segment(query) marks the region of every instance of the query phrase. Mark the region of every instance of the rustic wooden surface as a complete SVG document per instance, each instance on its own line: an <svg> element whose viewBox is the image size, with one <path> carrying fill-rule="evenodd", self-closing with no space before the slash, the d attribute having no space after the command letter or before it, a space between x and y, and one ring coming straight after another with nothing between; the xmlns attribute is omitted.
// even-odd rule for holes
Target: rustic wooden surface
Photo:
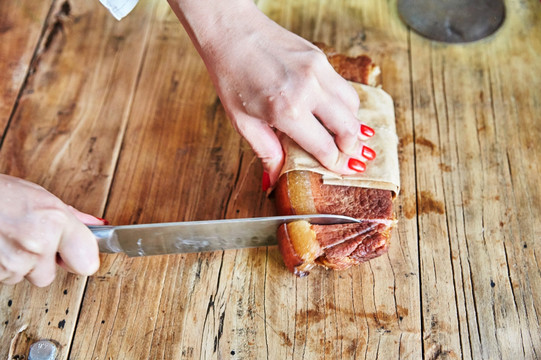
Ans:
<svg viewBox="0 0 541 360"><path fill-rule="evenodd" d="M59 359L230 359L351 359L355 358L532 359L541 357L541 267L537 255L541 250L541 187L539 182L541 150L541 2L509 0L506 23L493 37L470 45L447 45L430 42L409 31L398 19L395 1L339 0L260 0L257 5L278 23L312 41L323 41L344 52L370 54L383 69L383 88L395 98L402 190L395 206L398 220L389 254L345 272L313 271L309 278L297 279L285 271L276 247L134 259L119 255L104 255L99 273L87 279L60 271L53 285L40 289L24 284L0 287L0 358L24 359L32 342L47 338L59 344ZM117 224L262 216L274 214L273 202L260 191L261 166L250 149L229 124L202 63L165 1L142 0L131 15L117 23L97 1L0 1L0 130L0 171L37 182L68 203Z"/></svg>

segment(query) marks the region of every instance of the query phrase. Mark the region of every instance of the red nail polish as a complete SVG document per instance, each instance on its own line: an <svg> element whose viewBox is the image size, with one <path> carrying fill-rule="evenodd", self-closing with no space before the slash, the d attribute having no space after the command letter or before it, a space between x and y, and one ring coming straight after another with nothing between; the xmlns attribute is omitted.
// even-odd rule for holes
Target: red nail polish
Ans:
<svg viewBox="0 0 541 360"><path fill-rule="evenodd" d="M372 128L364 124L361 124L360 129L361 134L366 135L364 136L370 137L374 136L375 132Z"/></svg>
<svg viewBox="0 0 541 360"><path fill-rule="evenodd" d="M270 177L269 173L265 172L263 172L262 183L262 189L265 193L267 191L270 186Z"/></svg>
<svg viewBox="0 0 541 360"><path fill-rule="evenodd" d="M375 151L369 147L365 146L363 146L362 151L362 156L367 159L370 160L371 160L375 159L376 155Z"/></svg>
<svg viewBox="0 0 541 360"><path fill-rule="evenodd" d="M348 167L353 170L359 172L364 172L366 168L366 164L363 162L359 160L354 158L350 158L348 162Z"/></svg>
<svg viewBox="0 0 541 360"><path fill-rule="evenodd" d="M109 225L110 223L109 221L102 218L96 217L96 218L104 223L104 225Z"/></svg>

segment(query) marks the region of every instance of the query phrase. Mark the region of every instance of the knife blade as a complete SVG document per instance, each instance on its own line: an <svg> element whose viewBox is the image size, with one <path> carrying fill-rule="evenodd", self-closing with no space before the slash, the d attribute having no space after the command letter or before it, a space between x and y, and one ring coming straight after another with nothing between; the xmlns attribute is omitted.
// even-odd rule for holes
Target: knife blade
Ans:
<svg viewBox="0 0 541 360"><path fill-rule="evenodd" d="M107 253L124 253L131 257L185 253L191 253L277 245L276 233L278 228L281 224L300 220L304 220L314 224L324 225L360 222L360 220L345 216L320 214L312 215L299 215L264 217L238 219L161 223L112 226L88 226L98 241L100 252Z"/></svg>

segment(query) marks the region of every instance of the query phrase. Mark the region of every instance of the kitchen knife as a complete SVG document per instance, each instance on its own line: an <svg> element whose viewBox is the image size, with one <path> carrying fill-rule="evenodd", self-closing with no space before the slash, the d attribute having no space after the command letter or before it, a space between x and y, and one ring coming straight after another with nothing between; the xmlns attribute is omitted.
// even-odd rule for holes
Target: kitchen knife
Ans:
<svg viewBox="0 0 541 360"><path fill-rule="evenodd" d="M281 224L304 219L312 224L326 225L361 222L348 216L316 214L314 215L295 215L222 220L200 221L112 226L88 226L98 240L100 252L107 253L118 253L123 252L132 257L169 254L202 252L276 245L277 244L276 233L278 228Z"/></svg>

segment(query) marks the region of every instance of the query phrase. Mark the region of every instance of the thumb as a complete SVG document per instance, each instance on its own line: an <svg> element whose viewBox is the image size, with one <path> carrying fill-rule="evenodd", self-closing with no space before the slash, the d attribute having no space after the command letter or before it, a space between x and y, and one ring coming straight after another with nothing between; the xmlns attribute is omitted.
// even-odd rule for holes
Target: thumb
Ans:
<svg viewBox="0 0 541 360"><path fill-rule="evenodd" d="M60 266L69 271L78 274L87 276L91 275L97 271L100 263L99 258L99 252L96 239L89 229L74 216L72 221L66 225L61 237L58 248L57 262Z"/></svg>
<svg viewBox="0 0 541 360"><path fill-rule="evenodd" d="M260 157L265 172L269 174L271 185L275 184L282 168L284 160L284 154L282 146L276 133L265 123L257 119L252 118L247 121L239 132L249 143L259 159Z"/></svg>

